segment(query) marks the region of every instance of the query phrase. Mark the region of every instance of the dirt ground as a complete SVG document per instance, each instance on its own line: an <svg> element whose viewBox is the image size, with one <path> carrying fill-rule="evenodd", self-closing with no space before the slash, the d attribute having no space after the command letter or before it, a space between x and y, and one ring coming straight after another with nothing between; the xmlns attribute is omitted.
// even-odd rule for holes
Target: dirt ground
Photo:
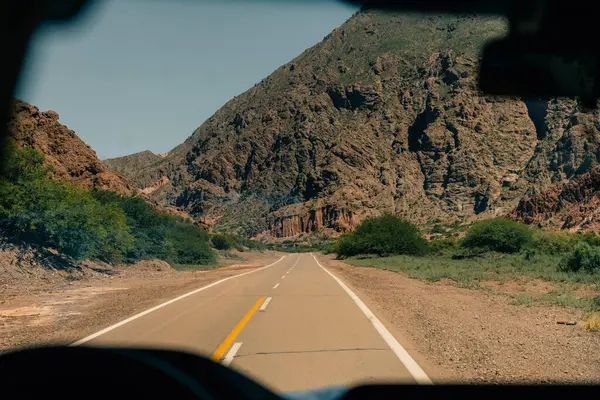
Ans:
<svg viewBox="0 0 600 400"><path fill-rule="evenodd" d="M175 271L166 263L159 261L147 261L123 268L117 268L103 271L89 270L68 273L37 268L31 268L24 272L14 268L8 268L0 262L0 287L0 352L10 349L53 343L67 344L82 338L129 316L214 281L238 274L245 269L256 268L277 260L282 255L274 252L256 253L243 253L244 261L230 261L230 265L221 268L203 271Z"/></svg>
<svg viewBox="0 0 600 400"><path fill-rule="evenodd" d="M583 311L564 307L518 305L498 292L460 288L449 282L432 283L408 278L405 274L371 268L356 267L322 256L326 266L353 288L357 293L382 319L427 371L431 371L434 381L469 383L534 383L583 382L600 383L600 333L585 332L582 321ZM576 321L574 326L557 324L558 321Z"/></svg>

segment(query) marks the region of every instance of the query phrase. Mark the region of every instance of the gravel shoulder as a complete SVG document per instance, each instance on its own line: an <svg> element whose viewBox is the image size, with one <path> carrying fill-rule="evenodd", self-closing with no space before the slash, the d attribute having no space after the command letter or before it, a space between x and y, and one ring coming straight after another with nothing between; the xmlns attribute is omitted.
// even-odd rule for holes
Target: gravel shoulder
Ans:
<svg viewBox="0 0 600 400"><path fill-rule="evenodd" d="M0 288L0 351L44 344L69 344L130 316L185 293L220 279L238 274L246 270L257 268L280 259L281 254L274 252L244 253L245 260L219 268L200 271L175 271L166 263L158 261L141 262L135 265L101 272L93 271L77 275L66 275L61 271L35 271L19 278L13 271L9 282L5 279Z"/></svg>
<svg viewBox="0 0 600 400"><path fill-rule="evenodd" d="M436 382L485 383L600 383L600 334L584 331L581 322L574 326L560 325L556 321L580 321L584 311L567 307L514 304L509 297L490 291L461 288L450 282L429 282L408 278L406 274L365 267L354 267L336 260L331 256L319 256L322 263L353 288L381 319Z"/></svg>

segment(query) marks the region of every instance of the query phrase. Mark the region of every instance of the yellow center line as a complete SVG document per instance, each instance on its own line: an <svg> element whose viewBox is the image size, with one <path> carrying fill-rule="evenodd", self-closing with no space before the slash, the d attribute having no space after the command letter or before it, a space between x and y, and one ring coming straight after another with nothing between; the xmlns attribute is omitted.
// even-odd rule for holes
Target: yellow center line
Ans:
<svg viewBox="0 0 600 400"><path fill-rule="evenodd" d="M243 317L214 352L211 357L213 361L217 361L221 359L227 350L231 345L235 339L252 316L258 309L263 302L265 298L261 296L254 305Z"/></svg>

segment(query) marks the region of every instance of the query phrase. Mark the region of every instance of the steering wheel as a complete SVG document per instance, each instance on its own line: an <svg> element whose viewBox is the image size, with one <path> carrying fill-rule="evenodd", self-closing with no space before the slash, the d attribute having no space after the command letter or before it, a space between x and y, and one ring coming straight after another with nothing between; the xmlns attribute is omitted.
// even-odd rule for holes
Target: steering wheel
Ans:
<svg viewBox="0 0 600 400"><path fill-rule="evenodd" d="M222 366L207 358L177 351L122 348L77 347L56 346L28 349L0 355L0 386L4 397L6 393L15 393L20 398L112 398L116 397L141 398L154 398L207 400L238 399L256 400L261 399L279 399L278 396L235 371Z"/></svg>

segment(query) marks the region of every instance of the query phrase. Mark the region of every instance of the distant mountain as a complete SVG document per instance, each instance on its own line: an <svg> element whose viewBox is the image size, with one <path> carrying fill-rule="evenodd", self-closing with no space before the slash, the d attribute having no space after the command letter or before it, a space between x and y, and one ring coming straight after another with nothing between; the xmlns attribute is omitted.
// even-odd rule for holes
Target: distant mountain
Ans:
<svg viewBox="0 0 600 400"><path fill-rule="evenodd" d="M324 39L244 93L228 102L165 158L139 169L128 166L127 173L135 184L151 198L162 203L180 206L191 214L216 223L219 227L252 235L263 234L287 237L315 231L344 231L353 228L365 216L391 211L419 224L450 223L511 214L518 205L525 213L527 199L574 179L599 165L600 122L597 113L583 112L576 101L562 100L543 101L484 96L476 88L479 53L485 41L505 34L507 24L501 19L471 15L426 17L362 10Z"/></svg>
<svg viewBox="0 0 600 400"><path fill-rule="evenodd" d="M137 191L122 174L112 172L98 159L95 151L85 143L71 130L59 122L59 116L57 112L53 111L40 112L38 108L20 100L15 100L13 107L13 114L8 125L9 136L13 138L19 147L31 147L41 152L45 157L46 162L52 167L55 175L62 178L67 178L76 185L85 189L99 189L111 191L124 195L132 195Z"/></svg>
<svg viewBox="0 0 600 400"><path fill-rule="evenodd" d="M144 151L121 157L106 159L102 161L110 170L121 173L127 176L134 176L137 172L158 162L165 157L149 151Z"/></svg>
<svg viewBox="0 0 600 400"><path fill-rule="evenodd" d="M193 219L195 223L207 229L210 229L209 219L203 218L192 218L183 208L161 203L145 196L152 191L147 187L143 190L137 189L124 174L135 170L130 168L140 168L157 160L162 160L163 156L148 151L125 157L109 160L106 164L98 159L94 150L80 139L74 132L59 122L59 116L57 112L53 111L40 112L38 108L20 100L15 100L13 107L13 113L8 125L9 136L14 139L19 147L30 147L36 149L44 155L45 161L52 167L54 176L67 179L77 186L89 190L97 189L111 191L126 196L142 196L153 209L159 212L173 215L188 219ZM123 163L123 174L117 171Z"/></svg>

